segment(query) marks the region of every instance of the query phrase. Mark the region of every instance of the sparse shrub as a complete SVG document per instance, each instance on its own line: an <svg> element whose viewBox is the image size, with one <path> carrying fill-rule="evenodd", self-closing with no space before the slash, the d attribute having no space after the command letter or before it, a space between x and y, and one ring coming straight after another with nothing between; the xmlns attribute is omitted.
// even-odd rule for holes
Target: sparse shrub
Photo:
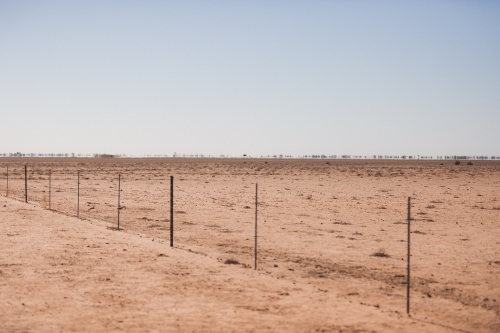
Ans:
<svg viewBox="0 0 500 333"><path fill-rule="evenodd" d="M460 165L460 161L456 160L455 161L455 165Z"/></svg>
<svg viewBox="0 0 500 333"><path fill-rule="evenodd" d="M474 164L470 161L466 164L468 165L472 165Z"/></svg>
<svg viewBox="0 0 500 333"><path fill-rule="evenodd" d="M377 252L373 253L372 256L379 257L387 258L391 256L384 250L386 249L380 248Z"/></svg>
<svg viewBox="0 0 500 333"><path fill-rule="evenodd" d="M224 263L225 264L229 264L236 265L240 264L238 260L230 258L231 259L227 259Z"/></svg>

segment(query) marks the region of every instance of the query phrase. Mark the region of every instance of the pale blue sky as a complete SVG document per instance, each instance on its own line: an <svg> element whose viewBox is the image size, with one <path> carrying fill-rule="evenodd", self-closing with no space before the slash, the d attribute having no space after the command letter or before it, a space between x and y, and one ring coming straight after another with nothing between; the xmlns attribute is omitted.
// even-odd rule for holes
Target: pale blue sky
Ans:
<svg viewBox="0 0 500 333"><path fill-rule="evenodd" d="M0 152L162 154L247 154L260 156L269 154L436 155L500 155L500 1L88 1L0 1Z"/></svg>

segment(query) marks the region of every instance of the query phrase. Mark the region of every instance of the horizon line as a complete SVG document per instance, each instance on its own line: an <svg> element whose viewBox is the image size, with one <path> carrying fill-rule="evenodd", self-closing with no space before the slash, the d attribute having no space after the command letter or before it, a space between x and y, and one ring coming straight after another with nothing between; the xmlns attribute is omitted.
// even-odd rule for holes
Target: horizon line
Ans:
<svg viewBox="0 0 500 333"><path fill-rule="evenodd" d="M132 158L218 158L222 159L226 158L271 159L353 159L400 160L491 160L500 160L500 156L488 155L397 155L331 155L287 155L279 154L254 156L247 154L243 154L234 156L229 154L218 154L214 155L206 154L179 154L175 153L170 155L166 154L144 154L140 155L130 154L112 154L100 153L87 154L65 153L52 153L46 154L24 153L19 152L15 153L0 153L0 158Z"/></svg>

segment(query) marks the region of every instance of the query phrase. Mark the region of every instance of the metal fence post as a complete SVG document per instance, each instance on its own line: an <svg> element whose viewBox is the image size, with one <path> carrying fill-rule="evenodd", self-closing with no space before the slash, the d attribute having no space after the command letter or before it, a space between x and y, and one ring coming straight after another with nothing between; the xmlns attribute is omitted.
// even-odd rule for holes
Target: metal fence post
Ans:
<svg viewBox="0 0 500 333"><path fill-rule="evenodd" d="M257 267L257 225L257 221L258 203L258 185L256 182L255 193L255 238L254 257L254 268L256 271Z"/></svg>
<svg viewBox="0 0 500 333"><path fill-rule="evenodd" d="M51 210L51 168L49 171L49 210Z"/></svg>
<svg viewBox="0 0 500 333"><path fill-rule="evenodd" d="M25 201L27 204L28 200L27 185L27 165L25 165L25 171L24 169L25 173Z"/></svg>
<svg viewBox="0 0 500 333"><path fill-rule="evenodd" d="M78 177L77 194L77 218L79 218L79 205L80 199L79 201L80 197L80 172L78 169Z"/></svg>
<svg viewBox="0 0 500 333"><path fill-rule="evenodd" d="M174 206L174 201L173 203L174 195L173 193L174 189L174 177L172 176L170 176L170 247L173 247L173 240L174 234L173 230L174 226L173 222L174 218L174 210L173 212Z"/></svg>
<svg viewBox="0 0 500 333"><path fill-rule="evenodd" d="M408 225L407 234L407 314L409 314L410 310L410 236L411 228L410 230L411 216L411 197L408 197L408 220L407 227Z"/></svg>
<svg viewBox="0 0 500 333"><path fill-rule="evenodd" d="M119 174L118 181L118 206L117 211L118 209L117 218L117 230L120 230L120 211L121 209L120 204L120 200L121 182L121 174Z"/></svg>

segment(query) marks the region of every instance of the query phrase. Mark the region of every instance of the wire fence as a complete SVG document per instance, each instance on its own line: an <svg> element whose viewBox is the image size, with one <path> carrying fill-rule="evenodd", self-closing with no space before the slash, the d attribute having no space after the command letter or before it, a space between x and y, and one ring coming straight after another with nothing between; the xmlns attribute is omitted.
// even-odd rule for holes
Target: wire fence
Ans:
<svg viewBox="0 0 500 333"><path fill-rule="evenodd" d="M111 229L117 229L119 220L121 230L152 238L171 239L171 221L175 215L175 236L176 244L207 256L212 256L223 262L231 260L246 267L257 267L256 252L258 238L258 268L269 272L279 265L285 264L288 270L282 276L293 278L293 272L312 278L332 278L343 276L372 279L400 289L395 297L406 298L404 287L409 286L409 251L410 229L407 223L412 222L412 289L422 294L432 294L461 302L468 302L500 312L500 302L493 304L481 302L481 291L472 292L476 298L464 293L447 292L444 288L432 286L428 273L429 261L449 261L448 269L463 277L462 282L475 279L459 269L466 261L480 259L472 257L439 258L433 235L439 233L451 221L444 221L434 208L444 203L438 198L426 198L425 186L401 191L412 197L412 216L408 197L397 194L383 182L373 182L375 189L368 191L365 179L350 176L334 178L327 173L310 178L290 168L277 175L272 172L258 176L253 175L246 169L228 169L221 175L224 165L216 165L203 171L193 168L182 171L170 169L168 165L151 168L111 166L99 168L87 168L83 167L43 169L12 163L3 169L4 182L0 187L9 198L28 202L58 212L105 225ZM171 207L171 175L176 172L174 189L175 197L173 211ZM366 260L367 256L399 258L397 260ZM258 204L256 200L256 183L260 177L265 184L259 184ZM259 216L257 233L256 207L257 203ZM396 183L394 189L402 186Z"/></svg>

